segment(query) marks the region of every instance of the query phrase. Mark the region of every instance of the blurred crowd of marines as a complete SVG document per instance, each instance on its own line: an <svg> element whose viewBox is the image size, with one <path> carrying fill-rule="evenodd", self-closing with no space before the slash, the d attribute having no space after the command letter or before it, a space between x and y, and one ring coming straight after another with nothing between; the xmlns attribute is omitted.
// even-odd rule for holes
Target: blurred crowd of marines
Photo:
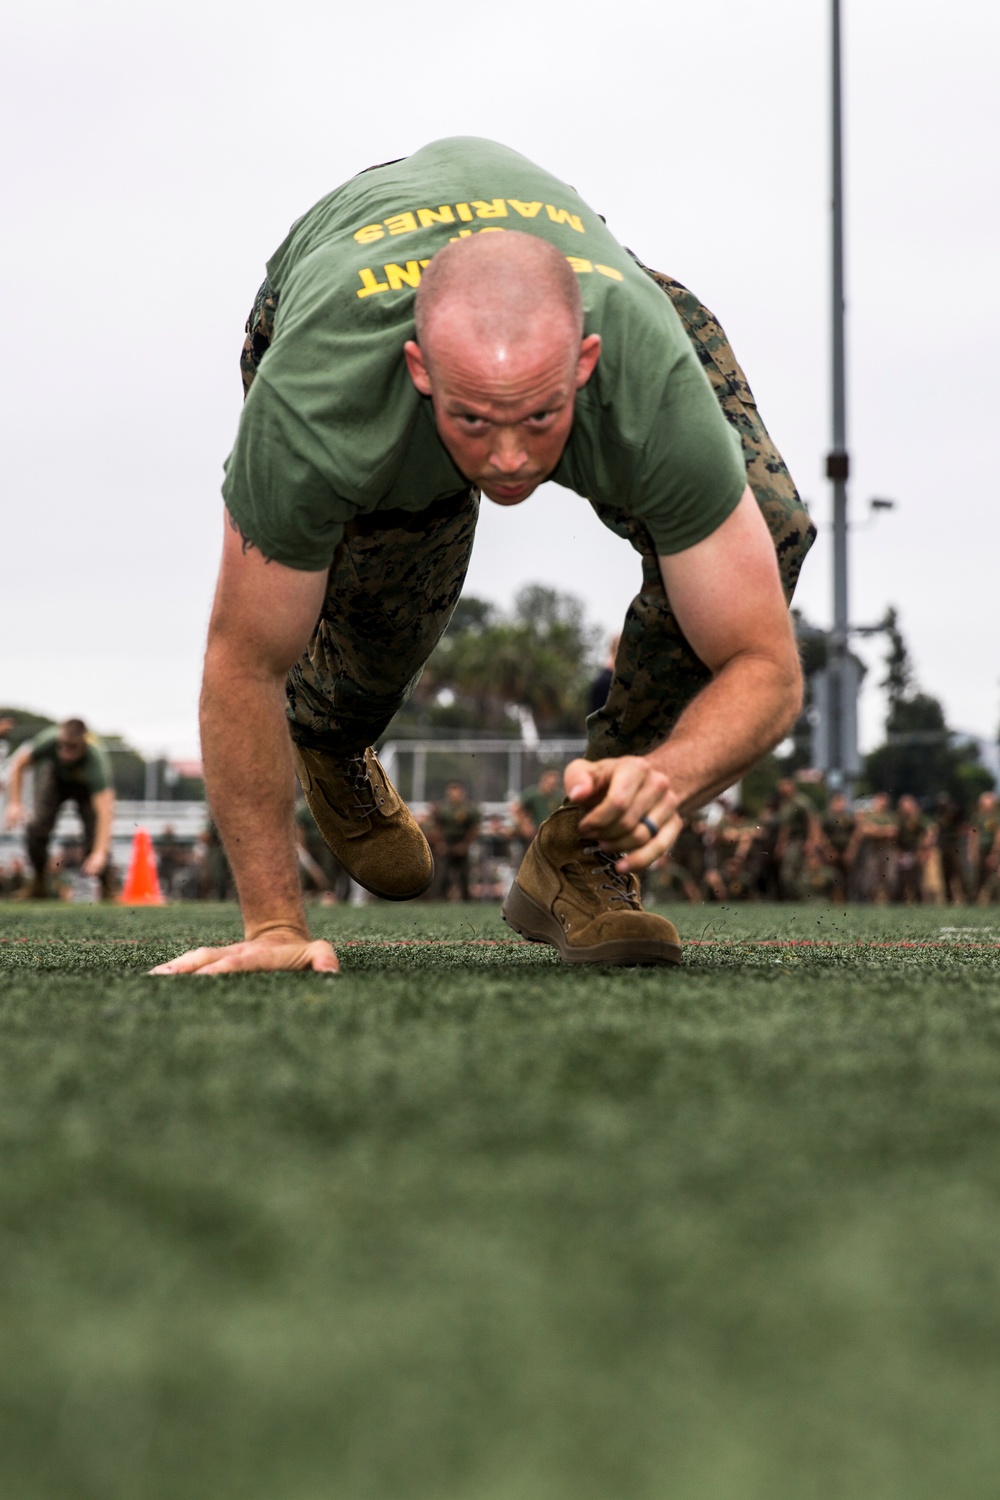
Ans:
<svg viewBox="0 0 1000 1500"><path fill-rule="evenodd" d="M881 791L852 805L843 792L829 792L814 772L781 779L761 810L752 812L725 796L689 818L671 851L643 876L644 898L650 902L826 901L830 903L987 904L1000 902L1000 803L994 791L983 791L969 812L944 792L922 804L906 793L894 801ZM562 802L562 767L543 768L538 782L501 813L482 811L461 780L451 780L419 819L435 856L435 880L425 900L503 901L524 852L540 825ZM25 765L34 758L49 777L40 782L41 801L25 830L30 862L17 855L0 864L0 898L87 899L84 869L96 839L89 802L111 781L98 742L89 737L87 752L97 765L89 784L75 768L84 756L68 757L54 729L38 736L21 752ZM167 900L234 900L236 893L224 848L209 816L196 840L180 838L169 825L153 841L162 893ZM322 838L303 799L295 814L301 878L307 895L331 904L363 898ZM67 798L77 802L85 836L47 850L59 808ZM109 859L88 898L114 899L121 879ZM73 719L58 729L64 739L72 729L83 746L86 725Z"/></svg>
<svg viewBox="0 0 1000 1500"><path fill-rule="evenodd" d="M830 903L987 904L1000 902L1000 804L994 792L982 792L970 815L945 793L924 806L907 794L893 801L882 792L851 806L843 793L827 794L820 781L786 778L757 814L722 797L689 819L670 853L647 873L643 896L650 902L826 901ZM429 804L420 821L436 858L436 879L424 900L499 901L504 898L524 850L539 826L562 802L562 769L551 767L503 813L483 811L460 780L449 781L441 798ZM222 847L210 827L200 849L186 852L160 839L161 880L168 895L232 899L234 894ZM324 844L303 802L296 817L305 894L331 904L352 899L351 881Z"/></svg>
<svg viewBox="0 0 1000 1500"><path fill-rule="evenodd" d="M778 901L825 900L832 903L981 904L1000 902L1000 810L995 792L982 792L970 817L948 794L940 793L927 808L905 793L894 802L882 792L851 806L843 792L826 795L821 783L785 779L757 815L723 801L690 819L666 861L652 875L653 896L692 901Z"/></svg>

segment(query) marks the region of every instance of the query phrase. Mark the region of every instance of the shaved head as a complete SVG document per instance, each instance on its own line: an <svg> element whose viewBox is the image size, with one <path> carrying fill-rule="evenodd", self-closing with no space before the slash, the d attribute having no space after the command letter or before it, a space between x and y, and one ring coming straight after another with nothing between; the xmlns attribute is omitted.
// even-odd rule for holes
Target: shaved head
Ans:
<svg viewBox="0 0 1000 1500"><path fill-rule="evenodd" d="M562 253L551 243L527 233L507 232L481 233L452 243L437 253L424 271L415 299L416 340L433 362L437 346L447 340L449 332L460 330L483 349L511 351L540 337L565 340L568 346L578 346L583 334L583 311L578 279Z"/></svg>
<svg viewBox="0 0 1000 1500"><path fill-rule="evenodd" d="M480 234L451 243L430 260L417 289L415 313L417 338L404 344L404 357L416 391L431 400L438 434L459 471L501 506L520 504L554 471L571 433L576 395L592 376L599 356L600 338L595 333L583 338L583 310L577 278L563 254L546 241L524 233L504 231Z"/></svg>

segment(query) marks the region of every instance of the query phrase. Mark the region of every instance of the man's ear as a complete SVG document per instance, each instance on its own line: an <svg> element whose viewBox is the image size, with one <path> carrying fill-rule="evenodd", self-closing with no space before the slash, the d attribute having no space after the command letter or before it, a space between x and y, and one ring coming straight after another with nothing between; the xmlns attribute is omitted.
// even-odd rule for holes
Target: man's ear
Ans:
<svg viewBox="0 0 1000 1500"><path fill-rule="evenodd" d="M432 393L432 386L430 376L423 356L418 344L413 340L408 340L404 346L404 355L409 373L414 386L421 395L429 397Z"/></svg>
<svg viewBox="0 0 1000 1500"><path fill-rule="evenodd" d="M591 334L582 340L580 351L575 382L575 388L580 389L589 381L597 364L601 348L601 337L596 334Z"/></svg>

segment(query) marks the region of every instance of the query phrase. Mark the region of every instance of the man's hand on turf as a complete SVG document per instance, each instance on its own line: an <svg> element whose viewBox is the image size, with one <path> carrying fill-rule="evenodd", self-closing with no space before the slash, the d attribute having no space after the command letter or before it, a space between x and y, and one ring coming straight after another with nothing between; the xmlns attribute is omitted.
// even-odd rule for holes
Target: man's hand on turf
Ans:
<svg viewBox="0 0 1000 1500"><path fill-rule="evenodd" d="M310 971L331 975L339 973L339 962L331 945L323 940L311 940L307 935L293 928L278 927L242 942L218 948L205 947L192 950L149 971L153 975L195 974L199 976L268 971Z"/></svg>
<svg viewBox="0 0 1000 1500"><path fill-rule="evenodd" d="M597 761L575 760L565 770L564 783L568 799L586 809L579 826L581 835L594 839L605 852L622 855L617 867L623 871L645 869L672 846L683 825L677 810L678 798L666 774L657 770L646 757L624 756ZM655 837L641 820L646 817L650 818L658 830Z"/></svg>

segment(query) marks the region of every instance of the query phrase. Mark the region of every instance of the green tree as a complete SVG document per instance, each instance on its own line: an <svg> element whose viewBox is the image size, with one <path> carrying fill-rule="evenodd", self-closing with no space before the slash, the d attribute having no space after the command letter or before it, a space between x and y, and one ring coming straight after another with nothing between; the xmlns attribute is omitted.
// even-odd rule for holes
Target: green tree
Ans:
<svg viewBox="0 0 1000 1500"><path fill-rule="evenodd" d="M881 625L888 639L888 649L886 659L886 676L879 685L886 690L890 719L913 692L914 676L910 654L899 625L898 611L891 605L887 610Z"/></svg>
<svg viewBox="0 0 1000 1500"><path fill-rule="evenodd" d="M917 688L911 657L901 630L897 611L890 607L884 620L888 642L886 674L880 685L886 689L888 705L885 727L885 742L864 759L864 781L869 791L885 791L895 798L904 793L926 800L945 791L968 809L980 792L993 786L994 777L980 762L977 744L962 741L949 729L941 701Z"/></svg>
<svg viewBox="0 0 1000 1500"><path fill-rule="evenodd" d="M587 688L597 666L602 629L587 622L585 605L574 596L539 585L528 585L519 592L509 616L489 603L472 597L462 598L445 634L425 668L411 707L397 716L395 727L447 727L518 733L517 712L529 711L541 734L580 733L583 727Z"/></svg>
<svg viewBox="0 0 1000 1500"><path fill-rule="evenodd" d="M14 723L3 735L12 752L26 741L32 738L43 729L50 727L55 721L50 718L19 707L3 706L0 710L0 720L11 719Z"/></svg>

